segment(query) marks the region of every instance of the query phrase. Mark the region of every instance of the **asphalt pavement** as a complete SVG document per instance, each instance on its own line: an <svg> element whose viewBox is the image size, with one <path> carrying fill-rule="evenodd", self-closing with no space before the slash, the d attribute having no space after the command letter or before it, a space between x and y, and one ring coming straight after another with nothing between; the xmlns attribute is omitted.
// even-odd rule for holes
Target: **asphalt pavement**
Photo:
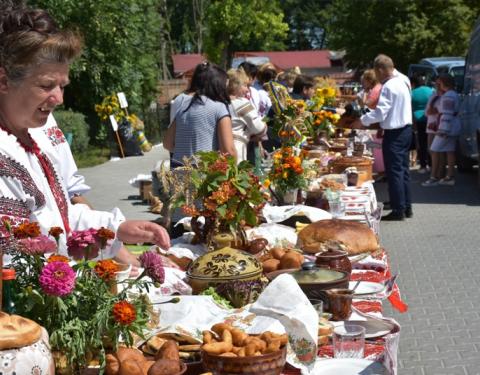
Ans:
<svg viewBox="0 0 480 375"><path fill-rule="evenodd" d="M399 374L439 375L480 374L480 255L480 187L478 187L476 174L458 174L455 187L421 187L420 183L428 177L412 171L412 185L414 218L401 222L385 222L381 224L380 234L381 242L389 254L393 272L399 274L398 283L404 300L409 306L408 312L401 314L391 309L386 301L385 315L394 317L402 326L399 354ZM141 202L138 189L130 186L127 182L139 174L150 174L156 163L168 157L168 153L158 146L142 157L131 157L80 170L93 189L86 196L97 209L108 210L115 206L119 207L127 218L154 220L159 217L148 211L149 205ZM378 183L376 188L379 201L387 201L386 184Z"/></svg>

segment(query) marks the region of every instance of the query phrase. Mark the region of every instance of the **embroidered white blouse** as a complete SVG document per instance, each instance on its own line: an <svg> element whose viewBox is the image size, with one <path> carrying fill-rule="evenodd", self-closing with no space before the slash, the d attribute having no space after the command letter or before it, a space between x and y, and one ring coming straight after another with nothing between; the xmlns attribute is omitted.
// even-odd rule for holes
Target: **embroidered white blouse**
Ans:
<svg viewBox="0 0 480 375"><path fill-rule="evenodd" d="M33 132L32 137L37 144L48 168L51 172L53 182L50 184L39 159L35 153L28 152L17 142L17 138L0 128L0 218L7 218L15 225L25 221L38 222L43 234L47 234L50 228L54 226L61 227L65 232L60 239L60 253L66 253L66 235L68 231L82 230L92 228L106 227L116 232L118 227L125 219L117 208L111 212L94 211L81 204L71 205L66 188L59 166L63 159L44 132ZM112 257L117 253L122 243L116 239L104 253L104 257ZM5 245L6 230L0 222L0 247Z"/></svg>

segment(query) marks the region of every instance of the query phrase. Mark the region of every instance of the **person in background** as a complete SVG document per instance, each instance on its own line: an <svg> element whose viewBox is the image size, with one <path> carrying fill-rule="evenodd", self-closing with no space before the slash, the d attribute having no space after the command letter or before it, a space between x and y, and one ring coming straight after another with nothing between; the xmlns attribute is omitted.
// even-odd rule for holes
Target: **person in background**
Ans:
<svg viewBox="0 0 480 375"><path fill-rule="evenodd" d="M272 106L272 101L270 96L266 88L266 84L270 82L275 80L277 73L273 64L268 63L261 66L256 76L256 80L252 86L257 89L260 97L260 101L259 108L257 109L261 117L268 115L270 110Z"/></svg>
<svg viewBox="0 0 480 375"><path fill-rule="evenodd" d="M437 79L438 83L438 87L441 94L438 113L438 127L431 145L432 165L432 174L429 180L423 183L422 186L429 187L438 185L455 186L455 153L456 143L461 127L460 120L458 117L458 112L460 104L460 100L459 96L455 90L455 81L453 77L447 74L443 74ZM437 177L441 169L440 155L446 152L447 160L447 174L445 178L439 180ZM433 172L435 168L437 175L436 177Z"/></svg>
<svg viewBox="0 0 480 375"><path fill-rule="evenodd" d="M251 101L258 113L259 112L260 106L260 95L257 89L253 85L255 81L258 70L256 65L247 61L245 61L240 64L238 68L243 70L246 74L249 79L248 82L248 92L245 97Z"/></svg>
<svg viewBox="0 0 480 375"><path fill-rule="evenodd" d="M245 61L239 65L239 69L244 71L249 78L248 83L248 91L245 96L252 103L260 117L264 117L266 115L265 111L269 104L269 97L264 92L260 93L256 87L252 86L255 84L257 75L258 69L256 65L247 61ZM257 159L261 153L261 149L259 147L260 143L255 139L250 141L247 145L247 158L252 164L256 165ZM265 134L263 138L266 141L268 138Z"/></svg>
<svg viewBox="0 0 480 375"><path fill-rule="evenodd" d="M63 91L68 82L69 65L81 53L82 43L78 35L70 31L60 30L47 12L39 9L31 9L22 4L2 4L0 11L0 112L0 162L2 166L0 176L0 215L14 226L29 221L38 223L43 234L47 234L51 227L60 227L63 231L59 243L59 252L66 254L66 239L73 231L104 227L116 232L116 238L103 254L104 258L116 256L124 241L129 243L152 242L166 249L171 245L167 232L157 224L145 221L126 220L121 213L112 213L92 210L82 204L72 205L68 197L67 188L61 176L61 163L49 138L42 131L31 135L29 130L44 126L55 107L63 103ZM7 245L9 234L3 224L0 229L0 249Z"/></svg>
<svg viewBox="0 0 480 375"><path fill-rule="evenodd" d="M360 104L362 107L366 107L370 109L375 109L377 105L379 99L382 86L378 81L376 77L374 69L369 69L365 70L361 77L361 82L363 90L363 94L360 98Z"/></svg>
<svg viewBox="0 0 480 375"><path fill-rule="evenodd" d="M293 70L295 69L288 70L290 71L280 73L277 77L278 82L286 87L289 94L291 94L293 90L293 86L296 78L299 75Z"/></svg>
<svg viewBox="0 0 480 375"><path fill-rule="evenodd" d="M413 123L417 153L417 156L420 167L418 173L423 174L427 172L428 161L429 157L428 150L428 146L426 129L427 125L427 119L425 115L425 108L431 95L432 95L433 91L431 87L425 85L425 79L420 75L416 74L411 77L411 85L412 89L411 93L412 99Z"/></svg>
<svg viewBox="0 0 480 375"><path fill-rule="evenodd" d="M437 78L435 81L435 89L428 101L425 109L425 113L427 120L427 125L426 129L427 137L427 147L429 155L429 165L431 169L431 176L439 180L445 176L445 159L443 154L437 155L436 166L433 166L432 157L430 148L438 128L439 118L440 100L442 93L440 86L440 82Z"/></svg>
<svg viewBox="0 0 480 375"><path fill-rule="evenodd" d="M303 100L307 101L311 99L315 92L315 82L314 78L309 76L303 75L298 75L295 79L293 86L293 90L291 94L292 99L299 100Z"/></svg>
<svg viewBox="0 0 480 375"><path fill-rule="evenodd" d="M395 69L392 59L382 54L376 57L374 61L374 69L378 80L382 83L382 87L379 100L375 109L365 114L352 122L351 127L361 129L378 122L385 133L382 146L390 198L391 213L383 217L382 220L391 221L400 221L413 216L410 186L409 163L409 149L412 138L412 121L411 98L409 87L401 76L394 76Z"/></svg>
<svg viewBox="0 0 480 375"><path fill-rule="evenodd" d="M258 80L269 97L270 108L267 113L268 119L272 119L276 114L280 114L284 109L290 96L285 86L275 81L276 79L277 73L273 64L268 63L263 65L258 76ZM272 127L269 126L267 135L268 139L262 142L263 149L270 153L275 149L280 147L281 141L278 135L274 132Z"/></svg>
<svg viewBox="0 0 480 375"><path fill-rule="evenodd" d="M248 78L243 69L232 69L227 72L228 76L228 90L231 101L230 111L232 118L232 127L235 147L237 154L237 163L247 160L247 145L252 137L257 143L266 132L268 126L262 120L254 106L245 96L248 91Z"/></svg>
<svg viewBox="0 0 480 375"><path fill-rule="evenodd" d="M366 69L361 77L361 81L363 92L358 99L361 106L370 110L374 110L376 107L379 99L382 86L377 79L374 69ZM372 150L373 156L374 158L373 171L379 174L382 179L385 169L382 150L383 132L381 128L372 136L372 140L375 146Z"/></svg>
<svg viewBox="0 0 480 375"><path fill-rule="evenodd" d="M236 157L236 153L233 140L232 125L229 109L230 99L227 90L227 73L217 66L208 62L198 64L193 74L187 93L179 107L174 120L167 130L163 144L166 149L173 153L171 161L171 169L180 166L184 157L190 157L199 151L220 151Z"/></svg>

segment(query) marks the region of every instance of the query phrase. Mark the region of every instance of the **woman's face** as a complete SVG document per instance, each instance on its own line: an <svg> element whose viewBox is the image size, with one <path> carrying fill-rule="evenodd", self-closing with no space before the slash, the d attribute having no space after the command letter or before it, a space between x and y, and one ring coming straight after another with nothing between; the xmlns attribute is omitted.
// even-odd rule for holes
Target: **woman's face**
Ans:
<svg viewBox="0 0 480 375"><path fill-rule="evenodd" d="M12 82L7 78L3 69L0 69L0 120L7 121L9 127L19 130L43 126L46 122L48 117L53 111L55 107L63 103L63 96L64 88L69 82L68 76L69 70L69 64L56 64L45 64L38 67L31 71L29 75L20 82Z"/></svg>
<svg viewBox="0 0 480 375"><path fill-rule="evenodd" d="M362 83L362 88L363 86L364 90L369 90L373 87L372 83L368 80L364 78L361 83Z"/></svg>
<svg viewBox="0 0 480 375"><path fill-rule="evenodd" d="M248 88L247 84L243 84L239 86L236 93L235 92L235 96L240 97L245 97L247 96L249 92L249 88Z"/></svg>
<svg viewBox="0 0 480 375"><path fill-rule="evenodd" d="M440 79L437 79L435 82L435 87L437 92L442 93L443 93L447 91L443 83Z"/></svg>

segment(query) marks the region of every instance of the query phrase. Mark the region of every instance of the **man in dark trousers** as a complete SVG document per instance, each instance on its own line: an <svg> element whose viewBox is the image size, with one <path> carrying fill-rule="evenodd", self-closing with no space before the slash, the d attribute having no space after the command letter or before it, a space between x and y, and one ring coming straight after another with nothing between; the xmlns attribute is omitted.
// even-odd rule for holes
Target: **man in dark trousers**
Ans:
<svg viewBox="0 0 480 375"><path fill-rule="evenodd" d="M396 73L392 59L385 55L378 55L374 61L374 69L377 77L382 86L379 100L376 108L353 122L351 126L355 128L363 128L378 123L384 131L384 137L382 147L392 212L381 219L388 221L400 221L413 216L410 185L409 162L409 150L412 139L412 113L410 88L403 76Z"/></svg>

